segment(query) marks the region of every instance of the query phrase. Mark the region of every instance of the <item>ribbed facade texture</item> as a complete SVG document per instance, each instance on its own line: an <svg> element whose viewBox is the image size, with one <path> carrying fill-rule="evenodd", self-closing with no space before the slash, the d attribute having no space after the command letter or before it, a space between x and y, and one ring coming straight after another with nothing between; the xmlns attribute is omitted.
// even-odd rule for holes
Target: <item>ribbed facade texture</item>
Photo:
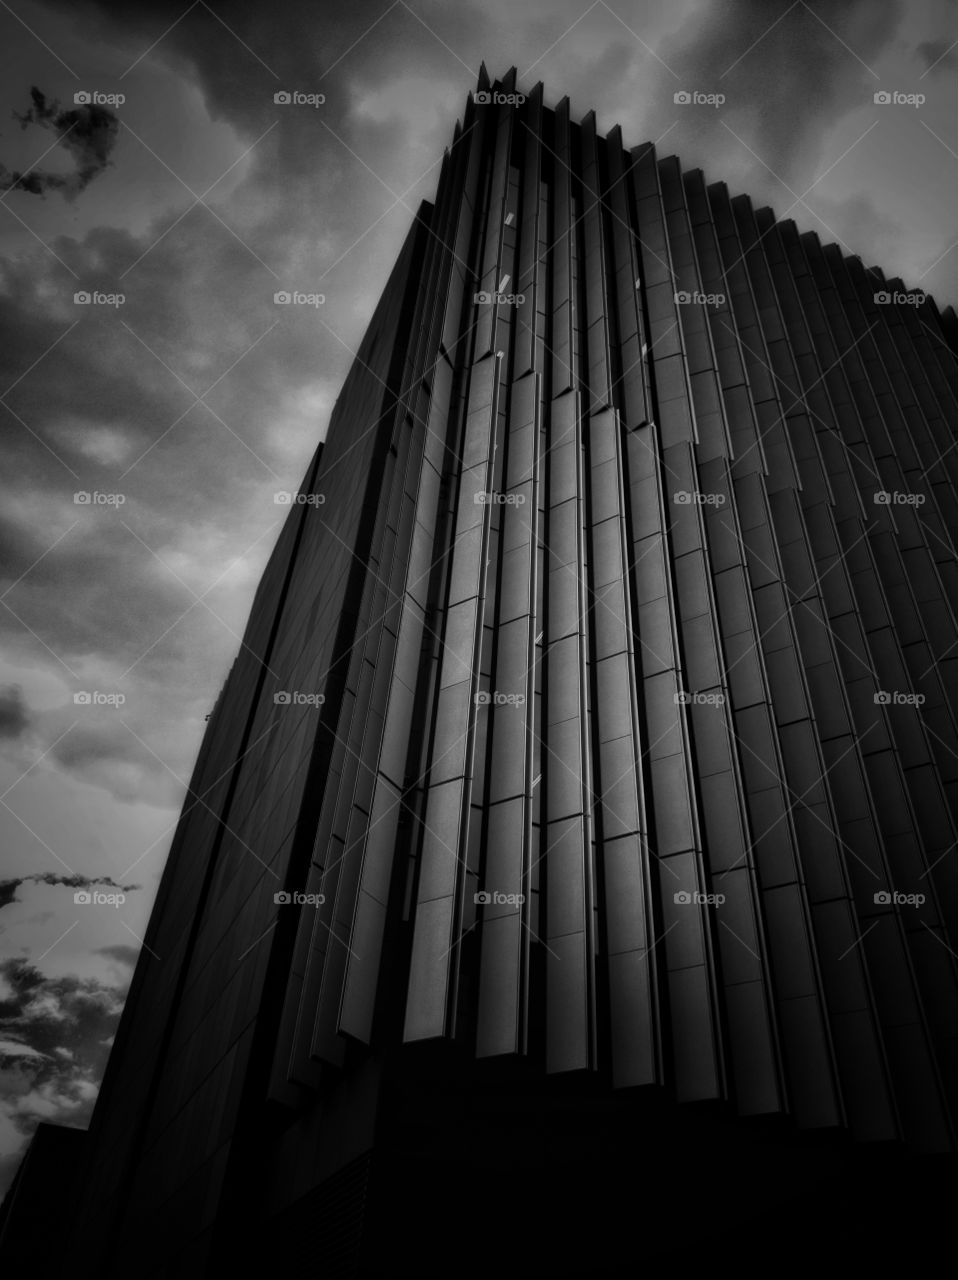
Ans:
<svg viewBox="0 0 958 1280"><path fill-rule="evenodd" d="M747 1173L756 1204L789 1160L814 1179L818 1151L899 1151L902 1162L952 1151L958 1102L957 372L955 315L704 177L569 112L483 74L443 165L434 204L421 207L262 581L239 656L212 715L86 1146L77 1221L108 1223L98 1274L123 1274L131 1254L158 1274L201 1274L243 1221L253 1236L301 1219L289 1274L347 1274L362 1254L379 1147L410 1151L409 1178L462 1166L436 1133L475 1133L469 1196L539 1144L560 1162L563 1105L570 1147L627 1168L615 1132L640 1166L655 1115L657 1151L686 1142L695 1116L710 1116L710 1185L685 1168L690 1199L722 1197L721 1168ZM490 1091L541 1117L513 1148L481 1107L457 1130L452 1119ZM761 1131L787 1152L780 1165L730 1154ZM655 1233L643 1194L631 1201L636 1230Z"/></svg>

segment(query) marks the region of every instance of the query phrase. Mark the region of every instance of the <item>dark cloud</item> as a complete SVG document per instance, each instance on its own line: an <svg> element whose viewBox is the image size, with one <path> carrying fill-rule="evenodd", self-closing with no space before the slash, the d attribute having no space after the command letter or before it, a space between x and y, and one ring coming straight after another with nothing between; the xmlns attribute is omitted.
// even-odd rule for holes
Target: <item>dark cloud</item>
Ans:
<svg viewBox="0 0 958 1280"><path fill-rule="evenodd" d="M322 406L348 368L353 334L340 343L315 315L289 314L272 303L277 281L209 212L198 207L161 238L179 213L163 213L141 234L100 227L78 240L60 237L56 252L89 286L111 287L138 258L143 259L122 286L127 301L119 312L73 307L74 278L41 248L0 263L0 384L16 384L1 410L5 475L0 481L1 582L12 588L0 613L0 631L9 652L33 661L39 635L58 674L76 688L119 689L128 701L118 710L64 707L60 717L46 716L39 746L46 747L78 719L48 758L125 801L140 799L167 806L179 802L187 778L209 705L240 642L248 603L236 593L237 576L253 587L286 513L273 503L274 492L296 488L323 427ZM249 236L261 258L283 265L297 212L280 205ZM75 506L76 491L121 492L121 507ZM353 322L351 294L343 317L331 288L324 323L338 332ZM294 280L314 287L321 268L306 266Z"/></svg>
<svg viewBox="0 0 958 1280"><path fill-rule="evenodd" d="M51 979L24 959L10 959L0 962L0 981L10 994L0 998L0 1116L22 1139L21 1149L41 1120L81 1127L87 1126L126 994L128 984L110 985L93 978L61 977ZM20 1151L0 1161L0 1188L13 1174Z"/></svg>
<svg viewBox="0 0 958 1280"><path fill-rule="evenodd" d="M139 948L124 944L117 944L109 946L98 948L97 954L103 955L121 965L125 965L131 969L135 967L139 954Z"/></svg>
<svg viewBox="0 0 958 1280"><path fill-rule="evenodd" d="M23 957L0 960L0 977L10 989L10 994L0 999L0 1031L40 1053L52 1054L59 1045L76 1051L85 1050L85 1040L97 1044L113 1032L126 990L93 977L83 978L72 975L49 977ZM106 1055L96 1054L97 1060L102 1063Z"/></svg>
<svg viewBox="0 0 958 1280"><path fill-rule="evenodd" d="M357 0L329 20L307 0L290 0L280 24L258 0L240 0L219 12L227 30L201 5L184 15L175 0L130 6L119 0L91 0L84 8L97 15L105 36L129 51L132 60L166 31L152 56L183 67L200 82L208 111L253 141L272 125L276 132L265 145L257 144L251 183L266 195L282 181L293 218L286 220L273 257L256 248L268 263L279 262L318 202L323 210L325 232L347 246L354 227L367 225L381 210L388 192L338 140L342 139L398 192L409 172L396 170L395 161L419 148L435 157L443 146L482 56L494 77L516 61L526 88L544 74L547 101L567 92L578 115L592 107L597 85L614 100L616 85L627 86L650 138L670 130L665 148L679 150L688 165L706 165L709 180L718 177L721 156L749 167L748 185L761 199L792 200L772 173L802 192L820 168L838 157L821 153L829 128L850 110L870 103L878 81L870 69L894 42L905 11L903 0L745 0L703 1L673 33L657 40L656 29L668 24L666 6L632 15L628 6L596 6L584 17L579 5L529 5L498 24L481 3L447 4L424 0L412 12L381 0ZM687 112L677 121L672 94L682 88L727 94L721 115L754 155L705 112ZM322 112L300 108L277 117L272 98L277 88L327 93ZM436 108L448 90L455 105L448 119ZM634 39L622 22L641 34L648 45ZM538 60L549 49L552 61Z"/></svg>
<svg viewBox="0 0 958 1280"><path fill-rule="evenodd" d="M0 739L19 739L26 731L30 723L30 716L20 686L12 684L0 687Z"/></svg>
<svg viewBox="0 0 958 1280"><path fill-rule="evenodd" d="M9 905L16 900L17 890L22 884L37 883L53 886L65 886L75 890L103 886L120 890L127 893L142 889L141 885L126 885L118 883L110 877L87 877L79 874L67 876L54 873L42 873L0 880L0 909Z"/></svg>
<svg viewBox="0 0 958 1280"><path fill-rule="evenodd" d="M57 99L48 100L43 91L33 85L31 89L32 106L24 113L12 113L23 129L31 124L52 131L75 164L74 172L66 175L35 169L24 172L11 171L0 162L0 188L40 195L57 191L70 201L83 191L109 164L119 131L118 117L106 107L95 103L81 104L72 108L62 108Z"/></svg>
<svg viewBox="0 0 958 1280"><path fill-rule="evenodd" d="M65 767L80 772L97 765L122 762L148 768L152 759L149 750L132 735L125 725L112 718L89 725L77 725L54 745L50 753L52 757Z"/></svg>
<svg viewBox="0 0 958 1280"><path fill-rule="evenodd" d="M903 13L902 0L821 0L794 5L791 0L729 0L722 4L704 4L700 11L701 21L683 26L658 52L683 79L682 88L726 94L724 116L757 154L756 177L763 187L767 181L762 161L788 183L816 159L825 133L847 110L870 102L879 82L868 68L894 38Z"/></svg>
<svg viewBox="0 0 958 1280"><path fill-rule="evenodd" d="M954 40L942 38L923 42L916 46L916 52L923 62L926 70L930 71L933 67L936 72L944 72L947 68L958 66L958 46Z"/></svg>

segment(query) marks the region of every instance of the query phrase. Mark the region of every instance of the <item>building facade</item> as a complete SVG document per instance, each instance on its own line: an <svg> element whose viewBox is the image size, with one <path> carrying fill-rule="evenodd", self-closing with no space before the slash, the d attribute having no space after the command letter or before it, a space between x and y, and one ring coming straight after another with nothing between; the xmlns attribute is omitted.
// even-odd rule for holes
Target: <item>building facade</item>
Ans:
<svg viewBox="0 0 958 1280"><path fill-rule="evenodd" d="M483 71L443 163L435 201L420 208L261 582L240 651L210 720L89 1133L76 1157L74 1234L56 1242L74 1275L201 1275L250 1260L298 1275L600 1273L614 1257L739 1258L778 1247L888 1260L902 1244L879 1236L892 1215L948 1216L958 1107L958 500L958 325L953 314L669 158L597 126Z"/></svg>

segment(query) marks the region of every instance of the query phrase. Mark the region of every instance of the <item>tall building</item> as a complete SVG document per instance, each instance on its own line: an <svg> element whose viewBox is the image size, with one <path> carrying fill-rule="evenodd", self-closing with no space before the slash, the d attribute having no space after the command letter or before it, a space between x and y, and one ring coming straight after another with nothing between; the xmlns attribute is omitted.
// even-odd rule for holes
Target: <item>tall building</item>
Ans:
<svg viewBox="0 0 958 1280"><path fill-rule="evenodd" d="M210 720L90 1130L73 1154L75 1222L52 1245L74 1274L199 1276L242 1261L305 1276L631 1273L645 1257L718 1262L772 1256L913 1261L946 1237L953 1205L958 1077L958 561L958 322L952 313L693 171L583 119L483 73L443 163L435 201L420 208L261 582L240 651ZM34 1152L8 1202L8 1255L21 1245L43 1156Z"/></svg>

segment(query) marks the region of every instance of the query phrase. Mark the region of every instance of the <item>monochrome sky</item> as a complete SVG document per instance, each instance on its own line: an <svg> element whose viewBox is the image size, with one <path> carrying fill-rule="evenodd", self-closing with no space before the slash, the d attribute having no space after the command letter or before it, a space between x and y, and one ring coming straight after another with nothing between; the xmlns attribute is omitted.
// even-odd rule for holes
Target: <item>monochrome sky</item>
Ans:
<svg viewBox="0 0 958 1280"><path fill-rule="evenodd" d="M0 1191L38 1118L86 1124L211 703L239 644L253 592L285 513L273 495L297 488L419 200L433 196L441 157L483 59L494 78L515 64L523 92L542 79L548 106L568 94L576 119L594 107L601 132L620 123L627 146L648 141L740 191L946 304L958 298L958 9L951 0L358 0L345 4L206 0L13 0L0 4L0 715ZM278 290L324 294L323 307L275 305ZM676 103L680 91L725 95L721 106ZM278 91L325 96L323 105L275 103ZM875 102L875 94L923 95L924 101ZM97 890L107 900L75 903L75 893Z"/></svg>

